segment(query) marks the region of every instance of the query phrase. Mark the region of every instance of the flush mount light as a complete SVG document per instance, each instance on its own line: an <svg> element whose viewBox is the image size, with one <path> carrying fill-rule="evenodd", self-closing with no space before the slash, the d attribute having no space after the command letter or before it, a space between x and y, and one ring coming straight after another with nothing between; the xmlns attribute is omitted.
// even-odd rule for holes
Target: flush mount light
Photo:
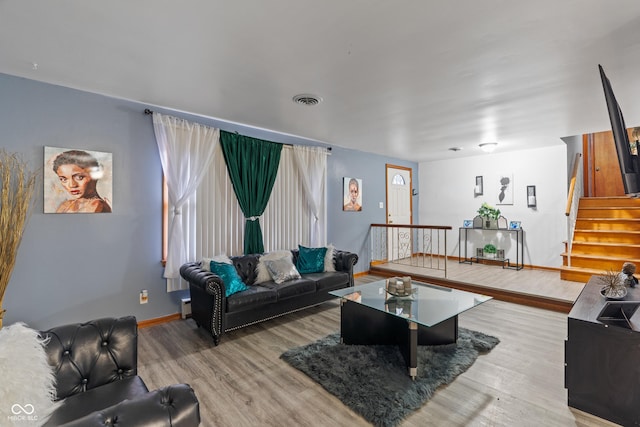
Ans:
<svg viewBox="0 0 640 427"><path fill-rule="evenodd" d="M454 152L460 151L464 148L460 147L452 147L447 150L451 151L455 151Z"/></svg>
<svg viewBox="0 0 640 427"><path fill-rule="evenodd" d="M498 144L494 142L492 143L485 143L479 144L480 149L484 151L485 152L489 153L493 152L496 148Z"/></svg>
<svg viewBox="0 0 640 427"><path fill-rule="evenodd" d="M294 96L292 99L294 103L309 106L314 106L318 104L322 101L322 98L316 95L308 94L301 94Z"/></svg>

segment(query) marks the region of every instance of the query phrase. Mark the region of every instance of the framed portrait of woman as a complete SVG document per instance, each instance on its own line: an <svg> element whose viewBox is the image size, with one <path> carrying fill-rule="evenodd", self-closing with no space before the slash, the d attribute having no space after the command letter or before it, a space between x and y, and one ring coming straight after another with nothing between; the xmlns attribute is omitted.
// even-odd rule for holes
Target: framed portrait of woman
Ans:
<svg viewBox="0 0 640 427"><path fill-rule="evenodd" d="M343 211L362 211L362 179L353 178L349 177L343 177Z"/></svg>
<svg viewBox="0 0 640 427"><path fill-rule="evenodd" d="M44 147L44 213L112 213L112 153L69 148Z"/></svg>

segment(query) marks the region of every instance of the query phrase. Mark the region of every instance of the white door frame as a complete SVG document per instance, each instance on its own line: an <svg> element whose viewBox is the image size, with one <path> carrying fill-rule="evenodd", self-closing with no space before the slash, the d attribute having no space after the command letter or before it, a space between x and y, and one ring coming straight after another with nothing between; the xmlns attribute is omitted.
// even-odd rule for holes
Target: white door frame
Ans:
<svg viewBox="0 0 640 427"><path fill-rule="evenodd" d="M392 261L397 259L406 258L407 254L411 258L412 250L412 230L408 228L388 228L388 245L387 243L388 251L387 260ZM386 164L385 172L386 194L386 224L393 224L392 213L396 214L399 209L397 209L389 203L393 201L390 195L390 174L394 175L394 171L401 171L405 176L408 171L409 182L407 184L409 190L405 193L408 200L409 211L408 214L409 220L408 224L413 224L412 203L412 169L407 167L394 165L390 164Z"/></svg>

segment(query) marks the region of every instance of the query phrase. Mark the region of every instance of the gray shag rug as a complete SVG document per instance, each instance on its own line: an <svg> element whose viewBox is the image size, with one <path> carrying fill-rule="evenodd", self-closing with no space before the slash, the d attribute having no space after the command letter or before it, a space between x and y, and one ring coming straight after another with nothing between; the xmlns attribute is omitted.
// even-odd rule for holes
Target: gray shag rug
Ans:
<svg viewBox="0 0 640 427"><path fill-rule="evenodd" d="M335 333L308 345L291 349L280 355L282 359L314 380L349 407L375 426L396 426L409 414L422 406L440 386L451 383L458 375L466 371L474 362L480 354L488 352L499 343L499 339L476 331L459 328L458 342L454 344L435 346L418 346L418 375L414 381L410 378L403 358L397 346L384 346L344 345L339 343L339 334Z"/></svg>

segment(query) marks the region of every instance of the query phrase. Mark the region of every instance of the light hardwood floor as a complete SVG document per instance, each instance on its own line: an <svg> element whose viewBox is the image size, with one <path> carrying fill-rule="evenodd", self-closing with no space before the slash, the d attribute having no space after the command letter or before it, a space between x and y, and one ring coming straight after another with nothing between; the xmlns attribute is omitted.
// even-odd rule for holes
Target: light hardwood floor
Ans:
<svg viewBox="0 0 640 427"><path fill-rule="evenodd" d="M178 382L188 382L195 390L201 405L202 426L365 426L369 424L309 378L279 359L281 353L293 347L306 344L339 330L339 303L332 301L325 304L225 334L218 347L214 347L211 338L191 320L181 320L141 329L139 333L139 373L151 389ZM478 358L474 365L451 384L438 390L431 400L400 425L405 426L605 426L613 424L566 406L567 393L564 387L564 342L567 331L566 314L496 300L492 300L460 315L460 326L481 331L498 337L502 341L493 351ZM355 281L360 284L379 279L374 276L363 276Z"/></svg>
<svg viewBox="0 0 640 427"><path fill-rule="evenodd" d="M373 271L382 274L400 275L405 274L411 275L415 280L430 281L437 284L490 295L497 299L561 311L568 312L584 287L584 283L562 280L559 271L527 268L522 270L504 269L498 265L472 264L462 264L455 260L449 260L447 264L447 276L445 280L444 270L438 270L410 265L416 262L415 258L409 261L403 260L391 263L380 264L373 267Z"/></svg>

